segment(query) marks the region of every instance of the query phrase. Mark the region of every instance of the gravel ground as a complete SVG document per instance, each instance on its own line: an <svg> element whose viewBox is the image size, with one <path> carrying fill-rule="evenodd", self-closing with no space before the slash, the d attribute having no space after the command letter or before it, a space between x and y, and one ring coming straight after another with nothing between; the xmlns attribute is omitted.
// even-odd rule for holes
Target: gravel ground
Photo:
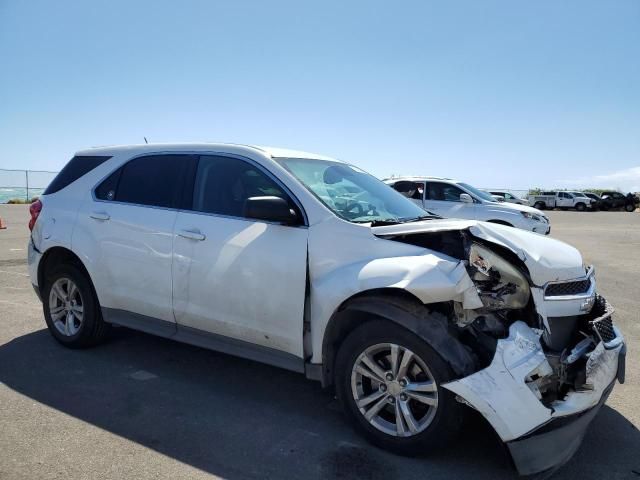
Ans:
<svg viewBox="0 0 640 480"><path fill-rule="evenodd" d="M56 344L44 328L41 306L29 284L26 265L27 207L0 205L0 215L8 224L7 230L0 230L0 479L50 479L125 478L148 479L198 478L288 478L292 479L351 478L509 479L517 478L492 431L476 415L471 417L456 445L422 458L408 459L388 454L364 443L346 424L332 396L301 375L123 329L107 344L91 350L71 351ZM596 265L600 292L617 308L617 322L625 334L629 348L626 385L618 386L592 425L578 454L554 477L573 479L640 479L640 402L638 346L640 342L640 315L637 303L640 284L640 215L618 212L550 212L553 236L579 247L587 261Z"/></svg>

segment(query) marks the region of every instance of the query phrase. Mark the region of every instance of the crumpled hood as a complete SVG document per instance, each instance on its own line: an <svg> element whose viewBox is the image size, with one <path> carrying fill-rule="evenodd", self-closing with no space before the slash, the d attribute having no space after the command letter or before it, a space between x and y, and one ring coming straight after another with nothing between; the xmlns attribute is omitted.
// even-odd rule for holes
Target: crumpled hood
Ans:
<svg viewBox="0 0 640 480"><path fill-rule="evenodd" d="M545 236L527 231L503 225L472 220L441 219L418 222L376 227L372 228L374 235L382 237L443 231L468 230L473 236L504 247L514 252L526 265L532 280L536 285L541 286L550 281L556 281L569 280L584 277L586 273L580 252L575 248L561 241Z"/></svg>

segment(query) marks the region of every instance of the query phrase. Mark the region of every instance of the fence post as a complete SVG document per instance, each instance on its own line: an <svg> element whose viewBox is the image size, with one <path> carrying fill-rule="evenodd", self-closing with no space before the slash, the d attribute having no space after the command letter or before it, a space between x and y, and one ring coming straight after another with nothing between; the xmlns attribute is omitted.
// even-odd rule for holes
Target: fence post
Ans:
<svg viewBox="0 0 640 480"><path fill-rule="evenodd" d="M28 170L25 170L26 184L26 197L27 203L29 200L29 179Z"/></svg>

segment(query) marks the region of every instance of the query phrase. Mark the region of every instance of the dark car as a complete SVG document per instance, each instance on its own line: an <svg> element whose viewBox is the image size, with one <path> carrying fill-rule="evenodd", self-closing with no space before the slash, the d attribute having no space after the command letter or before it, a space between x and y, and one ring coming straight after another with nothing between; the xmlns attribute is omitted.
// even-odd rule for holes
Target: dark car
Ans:
<svg viewBox="0 0 640 480"><path fill-rule="evenodd" d="M640 197L630 193L626 195L616 191L604 191L601 196L601 200L599 208L603 210L622 208L629 212L633 212L640 204Z"/></svg>
<svg viewBox="0 0 640 480"><path fill-rule="evenodd" d="M594 193L588 192L584 192L584 195L593 200L592 207L595 210L600 208L602 202L602 198L598 195Z"/></svg>

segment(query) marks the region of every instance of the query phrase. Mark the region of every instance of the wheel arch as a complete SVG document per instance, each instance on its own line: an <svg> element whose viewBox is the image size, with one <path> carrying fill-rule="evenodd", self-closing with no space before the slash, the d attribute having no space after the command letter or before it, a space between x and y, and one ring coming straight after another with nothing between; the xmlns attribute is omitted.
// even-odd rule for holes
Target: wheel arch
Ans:
<svg viewBox="0 0 640 480"><path fill-rule="evenodd" d="M95 295L96 291L89 273L84 263L77 254L65 247L59 246L54 246L45 251L38 265L37 279L40 290L42 292L44 288L44 282L47 270L51 269L60 264L70 264L75 266L85 274Z"/></svg>
<svg viewBox="0 0 640 480"><path fill-rule="evenodd" d="M452 312L452 302L443 302L424 304L413 294L400 288L378 288L357 293L344 301L330 318L324 333L322 347L322 375L321 380L323 387L332 386L334 379L334 366L337 353L344 339L356 328L364 323L374 320L386 320L402 327L417 335L431 346L459 376L465 376L475 371L475 357L455 336L449 328L449 319Z"/></svg>

